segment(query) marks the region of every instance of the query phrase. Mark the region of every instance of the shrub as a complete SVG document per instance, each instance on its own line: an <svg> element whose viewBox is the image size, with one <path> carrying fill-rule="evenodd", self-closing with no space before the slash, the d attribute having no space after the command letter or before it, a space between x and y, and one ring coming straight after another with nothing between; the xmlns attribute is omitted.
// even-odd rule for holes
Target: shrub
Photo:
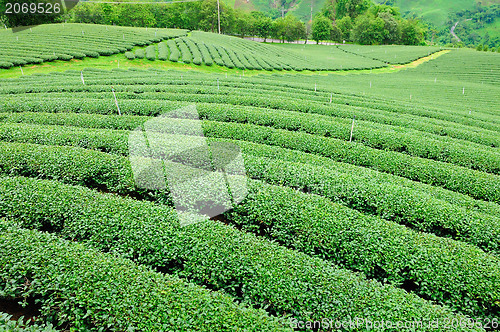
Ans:
<svg viewBox="0 0 500 332"><path fill-rule="evenodd" d="M22 315L17 321L13 320L13 316L6 313L0 312L0 332L57 332L57 331L52 324L45 324L38 322L26 324L24 317Z"/></svg>
<svg viewBox="0 0 500 332"><path fill-rule="evenodd" d="M36 297L42 305L41 313L50 321L67 329L91 331L106 326L108 330L121 331L158 331L162 330L209 331L223 330L227 326L238 330L265 331L287 331L277 320L268 316L262 311L236 304L226 295L209 291L173 276L158 273L149 268L138 266L132 262L111 253L105 254L72 242L63 240L49 234L20 229L1 221L0 254L0 286L5 290L1 295L16 298ZM40 331L54 331L48 328Z"/></svg>
<svg viewBox="0 0 500 332"><path fill-rule="evenodd" d="M156 46L154 45L150 45L146 48L145 53L146 51L146 58L151 61L155 61L156 59Z"/></svg>
<svg viewBox="0 0 500 332"><path fill-rule="evenodd" d="M169 60L175 62L179 61L180 53L178 49L174 40L169 40L168 39L167 44L170 53Z"/></svg>
<svg viewBox="0 0 500 332"><path fill-rule="evenodd" d="M72 59L73 57L73 56L66 54L58 54L56 53L57 56L59 60L62 60L67 61Z"/></svg>
<svg viewBox="0 0 500 332"><path fill-rule="evenodd" d="M158 44L158 59L161 60L165 61L168 60L168 46L163 42Z"/></svg>
<svg viewBox="0 0 500 332"><path fill-rule="evenodd" d="M143 59L145 57L145 53L144 49L137 49L135 52L135 57L139 59Z"/></svg>
<svg viewBox="0 0 500 332"><path fill-rule="evenodd" d="M2 61L0 61L0 68L9 68L14 66L14 64L10 62Z"/></svg>
<svg viewBox="0 0 500 332"><path fill-rule="evenodd" d="M5 194L0 201L0 214L18 221L23 227L49 229L68 239L79 239L100 250L116 253L152 267L160 268L166 273L174 273L215 290L222 289L238 299L257 307L264 307L280 316L289 315L301 320L315 320L330 317L340 320L358 316L370 320L399 320L420 319L432 321L438 319L466 319L460 315L455 315L445 308L434 305L416 296L390 286L367 280L357 274L333 266L329 263L279 246L214 221L200 221L179 229L176 213L172 209L145 202L96 193L84 188L67 186L55 182L20 178L0 179L0 189ZM57 267L66 262L58 256L44 254L33 241L27 240L26 250L4 250L11 255L27 253L27 257L54 258ZM135 272L128 274L128 266L120 260L116 260L120 273L125 274L123 279L112 274L113 284L120 284L120 289L144 289L149 287L135 287L136 283L130 283L129 275L142 275ZM91 264L82 257L79 261L89 269L103 270L98 264ZM114 307L119 306L124 302L111 299L109 306ZM2 253L0 258L9 261L23 261L23 259L10 259ZM13 241L22 241L27 237L13 235ZM39 270L52 265L35 263ZM77 277L86 273L70 273ZM73 271L67 267L62 271ZM19 282L26 282L23 277Z"/></svg>
<svg viewBox="0 0 500 332"><path fill-rule="evenodd" d="M125 52L125 57L130 60L136 59L135 58L135 56L133 52Z"/></svg>

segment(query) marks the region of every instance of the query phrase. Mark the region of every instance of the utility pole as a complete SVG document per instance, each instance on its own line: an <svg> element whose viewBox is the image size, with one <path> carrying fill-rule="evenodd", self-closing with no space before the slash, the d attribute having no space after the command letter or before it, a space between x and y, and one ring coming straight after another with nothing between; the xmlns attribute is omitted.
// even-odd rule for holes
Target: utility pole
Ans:
<svg viewBox="0 0 500 332"><path fill-rule="evenodd" d="M222 33L221 32L220 27L220 0L217 0L217 4L218 18L218 34Z"/></svg>
<svg viewBox="0 0 500 332"><path fill-rule="evenodd" d="M282 6L282 18L284 18L284 6Z"/></svg>
<svg viewBox="0 0 500 332"><path fill-rule="evenodd" d="M310 8L311 14L310 12L311 18L310 17L312 23L313 18L313 0L311 0L311 10Z"/></svg>

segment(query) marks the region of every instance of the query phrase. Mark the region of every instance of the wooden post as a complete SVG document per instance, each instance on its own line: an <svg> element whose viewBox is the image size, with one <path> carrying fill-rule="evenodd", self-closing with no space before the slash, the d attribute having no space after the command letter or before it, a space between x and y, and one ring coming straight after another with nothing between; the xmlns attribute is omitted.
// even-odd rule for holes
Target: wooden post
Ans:
<svg viewBox="0 0 500 332"><path fill-rule="evenodd" d="M81 72L81 79L84 86L85 84L83 74L83 69Z"/></svg>
<svg viewBox="0 0 500 332"><path fill-rule="evenodd" d="M121 117L121 112L119 107L115 93L114 89L112 86L113 97L114 95L115 102L118 112L118 113Z"/></svg>
<svg viewBox="0 0 500 332"><path fill-rule="evenodd" d="M353 131L355 118L356 116L354 115L351 128L350 138L349 142L352 142Z"/></svg>
<svg viewBox="0 0 500 332"><path fill-rule="evenodd" d="M330 103L332 103L332 99L333 93L331 93L330 99Z"/></svg>
<svg viewBox="0 0 500 332"><path fill-rule="evenodd" d="M21 71L22 75L24 75L23 70L21 66L19 66Z"/></svg>

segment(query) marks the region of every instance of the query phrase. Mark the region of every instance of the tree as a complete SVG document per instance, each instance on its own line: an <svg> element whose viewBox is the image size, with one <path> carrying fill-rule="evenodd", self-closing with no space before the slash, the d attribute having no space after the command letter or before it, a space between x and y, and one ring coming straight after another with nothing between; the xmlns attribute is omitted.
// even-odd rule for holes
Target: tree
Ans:
<svg viewBox="0 0 500 332"><path fill-rule="evenodd" d="M74 9L71 13L72 21L79 23L84 23L105 24L109 24L112 22L105 22L105 16L103 8L103 4L89 3L82 3Z"/></svg>
<svg viewBox="0 0 500 332"><path fill-rule="evenodd" d="M351 18L348 16L346 16L341 19L336 21L337 28L338 27L341 31L341 38L344 40L351 41L351 31L353 27L353 23Z"/></svg>
<svg viewBox="0 0 500 332"><path fill-rule="evenodd" d="M290 42L298 40L302 38L305 38L306 34L306 31L305 24L297 19L297 17L292 14L288 14L284 19L285 25L285 29L284 38L288 41Z"/></svg>
<svg viewBox="0 0 500 332"><path fill-rule="evenodd" d="M379 12L378 17L384 21L383 44L395 44L400 42L401 36L401 28L398 21L396 19L391 13L387 12Z"/></svg>
<svg viewBox="0 0 500 332"><path fill-rule="evenodd" d="M273 22L270 18L263 15L254 19L254 31L257 36L264 39L264 42L266 42L266 39L271 35Z"/></svg>
<svg viewBox="0 0 500 332"><path fill-rule="evenodd" d="M335 24L333 24L332 27L330 35L330 40L334 41L335 42L342 42L342 32L340 28Z"/></svg>
<svg viewBox="0 0 500 332"><path fill-rule="evenodd" d="M354 26L352 32L353 37L352 37L355 42L364 45L371 45L375 44L377 45L382 43L384 39L384 21L380 18L375 18L370 15L362 15L357 18Z"/></svg>
<svg viewBox="0 0 500 332"><path fill-rule="evenodd" d="M241 38L245 38L245 36L252 34L254 25L254 18L248 13L241 10L234 10L234 25L232 25L232 33L238 34Z"/></svg>
<svg viewBox="0 0 500 332"><path fill-rule="evenodd" d="M407 45L421 45L424 40L424 29L416 19L412 19L402 21L401 26L401 43Z"/></svg>
<svg viewBox="0 0 500 332"><path fill-rule="evenodd" d="M280 17L274 21L273 20L272 29L272 33L271 35L273 38L280 39L283 43L285 39L286 26L286 22L285 19Z"/></svg>
<svg viewBox="0 0 500 332"><path fill-rule="evenodd" d="M336 14L336 19L341 19L347 16L349 16L347 12L347 4L348 0L336 0L335 10Z"/></svg>
<svg viewBox="0 0 500 332"><path fill-rule="evenodd" d="M152 27L156 25L156 21L153 14L144 6L136 5L120 4L119 7L118 18L122 24L120 25L139 27Z"/></svg>
<svg viewBox="0 0 500 332"><path fill-rule="evenodd" d="M312 23L312 39L316 41L318 45L319 41L326 40L330 39L331 29L332 29L332 25L330 20L324 16L320 14L315 16Z"/></svg>
<svg viewBox="0 0 500 332"><path fill-rule="evenodd" d="M337 16L336 11L336 7L337 1L335 0L326 0L321 10L321 14L326 17L333 21L335 20Z"/></svg>
<svg viewBox="0 0 500 332"><path fill-rule="evenodd" d="M218 19L217 0L203 0L203 1L200 7L200 15L201 19L199 23L199 26L203 31L218 32ZM227 32L230 28L234 20L234 15L233 10L229 7L222 1L220 1L220 21L221 33Z"/></svg>
<svg viewBox="0 0 500 332"><path fill-rule="evenodd" d="M483 47L483 51L488 51L489 48L487 44L486 43Z"/></svg>
<svg viewBox="0 0 500 332"><path fill-rule="evenodd" d="M385 4L375 4L369 8L369 12L375 16L375 17L379 15L381 13L388 13L393 16L398 18L401 16L398 8L397 7L393 7L389 5Z"/></svg>
<svg viewBox="0 0 500 332"><path fill-rule="evenodd" d="M476 48L477 51L482 51L483 49L483 45L481 44L479 44Z"/></svg>
<svg viewBox="0 0 500 332"><path fill-rule="evenodd" d="M348 0L345 5L346 7L346 11L347 15L354 19L367 11L371 4L369 0Z"/></svg>

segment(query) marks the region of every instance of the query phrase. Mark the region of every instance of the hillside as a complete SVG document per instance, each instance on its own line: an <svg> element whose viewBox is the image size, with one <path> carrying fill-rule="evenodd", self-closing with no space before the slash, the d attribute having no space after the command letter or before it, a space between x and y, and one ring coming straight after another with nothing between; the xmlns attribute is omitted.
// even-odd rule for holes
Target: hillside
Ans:
<svg viewBox="0 0 500 332"><path fill-rule="evenodd" d="M373 0L378 3L383 3L395 6L399 8L401 13L404 17L410 17L415 16L420 17L426 22L430 23L432 27L440 31L438 41L444 43L448 43L452 41L452 37L449 32L452 26L458 22L455 32L460 39L465 43L475 45L482 43L488 44L492 47L497 45L500 41L500 17L497 12L489 17L484 17L484 12L489 9L493 5L500 5L500 0Z"/></svg>
<svg viewBox="0 0 500 332"><path fill-rule="evenodd" d="M440 32L436 41L446 44L453 40L449 30L453 24L459 21L456 32L466 44L474 44L485 43L493 47L500 41L500 18L497 14L493 20L475 15L484 11L484 9L496 4L500 5L500 0L459 0L455 1L449 0L374 0L374 2L398 7L403 17L419 17L429 24L431 28ZM311 7L313 16L321 10L326 0L225 0L227 4L233 7L249 11L258 10L267 13L273 18L277 18L283 14L292 13L304 22L311 21ZM475 17L476 22L470 21Z"/></svg>
<svg viewBox="0 0 500 332"><path fill-rule="evenodd" d="M258 10L269 14L273 19L289 12L292 13L305 23L311 19L311 6L312 10L313 16L321 10L326 0L280 0L282 1L274 0L223 0L229 5L235 8L251 11L252 10Z"/></svg>
<svg viewBox="0 0 500 332"><path fill-rule="evenodd" d="M449 14L455 12L474 8L476 4L477 0L375 0L375 2L393 5L399 8L402 15L407 16L416 15L437 26L442 26L447 22Z"/></svg>
<svg viewBox="0 0 500 332"><path fill-rule="evenodd" d="M203 32L169 29L124 28L92 24L55 24L21 31L2 48L13 67L0 68L0 331L152 331L247 332L346 331L486 332L496 325L500 310L500 53L426 46L386 45L382 46L270 44ZM440 322L454 324L449 328L439 328Z"/></svg>

